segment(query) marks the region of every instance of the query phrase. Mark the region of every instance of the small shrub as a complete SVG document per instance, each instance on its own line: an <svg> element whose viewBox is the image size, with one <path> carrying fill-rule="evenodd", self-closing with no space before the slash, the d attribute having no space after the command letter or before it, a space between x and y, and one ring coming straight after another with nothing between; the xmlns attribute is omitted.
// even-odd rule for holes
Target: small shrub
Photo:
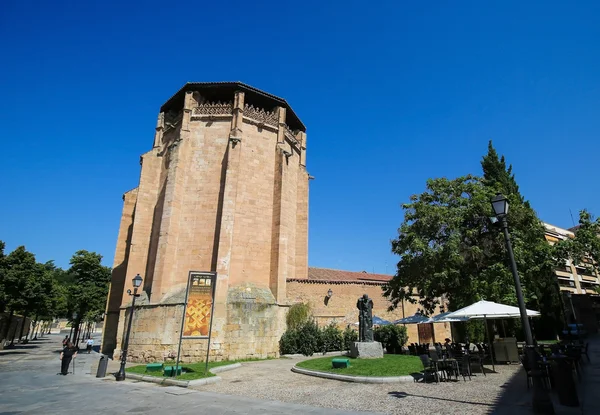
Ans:
<svg viewBox="0 0 600 415"><path fill-rule="evenodd" d="M358 341L358 334L356 331L349 327L348 327L344 330L343 335L343 346L342 350L344 350L349 351L351 346L354 342Z"/></svg>
<svg viewBox="0 0 600 415"><path fill-rule="evenodd" d="M279 343L280 353L283 354L294 354L298 353L298 332L295 330L287 330L282 336Z"/></svg>
<svg viewBox="0 0 600 415"><path fill-rule="evenodd" d="M321 331L320 336L321 340L320 345L320 349L324 353L332 351L338 351L342 350L343 344L343 335L340 329L333 322Z"/></svg>
<svg viewBox="0 0 600 415"><path fill-rule="evenodd" d="M408 340L406 328L407 327L395 325L387 325L378 327L374 331L374 339L382 343L382 346L385 347L388 353L401 353L401 350Z"/></svg>
<svg viewBox="0 0 600 415"><path fill-rule="evenodd" d="M319 350L319 345L321 341L321 333L315 321L308 321L297 330L298 339L297 340L297 348L298 352L306 356L312 356L315 352Z"/></svg>

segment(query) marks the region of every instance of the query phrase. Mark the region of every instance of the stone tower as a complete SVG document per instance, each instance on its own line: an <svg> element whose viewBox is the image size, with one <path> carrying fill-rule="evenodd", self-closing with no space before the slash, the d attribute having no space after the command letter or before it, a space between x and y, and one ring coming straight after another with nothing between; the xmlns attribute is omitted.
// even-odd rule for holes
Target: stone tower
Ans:
<svg viewBox="0 0 600 415"><path fill-rule="evenodd" d="M211 360L277 356L278 340L285 329L286 295L286 279L307 277L308 185L305 127L285 100L242 83L188 83L160 108L153 148L141 156L141 173L138 187L125 193L103 335L103 352L118 355L129 315L131 280L138 273L144 278L142 296L137 300L128 354L132 361L160 360L177 349L189 271L217 272L212 323ZM184 339L182 346L182 361L202 360L206 352L207 341L203 339Z"/></svg>

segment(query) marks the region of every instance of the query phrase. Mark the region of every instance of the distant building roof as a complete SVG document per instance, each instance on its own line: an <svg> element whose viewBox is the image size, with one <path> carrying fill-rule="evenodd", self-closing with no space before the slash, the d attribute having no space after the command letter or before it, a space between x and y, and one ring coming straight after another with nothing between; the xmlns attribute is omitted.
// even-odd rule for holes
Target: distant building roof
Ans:
<svg viewBox="0 0 600 415"><path fill-rule="evenodd" d="M307 282L345 283L372 284L380 285L394 279L391 275L368 273L365 271L359 272L347 271L314 267L308 267L308 278L298 278L288 279L288 281Z"/></svg>
<svg viewBox="0 0 600 415"><path fill-rule="evenodd" d="M574 233L572 229L566 229L558 227L554 225L550 224L544 222L543 224L547 235L552 235L556 237L559 237L559 239L562 239L566 237L573 237Z"/></svg>

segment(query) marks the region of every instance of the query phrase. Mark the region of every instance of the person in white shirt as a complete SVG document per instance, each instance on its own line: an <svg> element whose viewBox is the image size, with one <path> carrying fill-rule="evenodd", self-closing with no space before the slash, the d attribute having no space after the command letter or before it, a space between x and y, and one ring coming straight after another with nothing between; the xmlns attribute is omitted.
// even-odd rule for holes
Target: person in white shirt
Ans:
<svg viewBox="0 0 600 415"><path fill-rule="evenodd" d="M94 343L94 340L92 338L88 338L87 343L87 353L90 354Z"/></svg>

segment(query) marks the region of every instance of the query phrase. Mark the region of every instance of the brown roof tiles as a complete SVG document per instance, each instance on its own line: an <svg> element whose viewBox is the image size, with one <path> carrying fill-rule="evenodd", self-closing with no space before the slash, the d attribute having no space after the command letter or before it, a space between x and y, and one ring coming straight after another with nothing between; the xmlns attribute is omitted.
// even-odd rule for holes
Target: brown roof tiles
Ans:
<svg viewBox="0 0 600 415"><path fill-rule="evenodd" d="M288 280L290 281L325 282L348 283L384 283L389 281L394 277L390 275L368 273L364 271L360 272L355 272L323 268L313 267L308 267L308 278L296 278Z"/></svg>

